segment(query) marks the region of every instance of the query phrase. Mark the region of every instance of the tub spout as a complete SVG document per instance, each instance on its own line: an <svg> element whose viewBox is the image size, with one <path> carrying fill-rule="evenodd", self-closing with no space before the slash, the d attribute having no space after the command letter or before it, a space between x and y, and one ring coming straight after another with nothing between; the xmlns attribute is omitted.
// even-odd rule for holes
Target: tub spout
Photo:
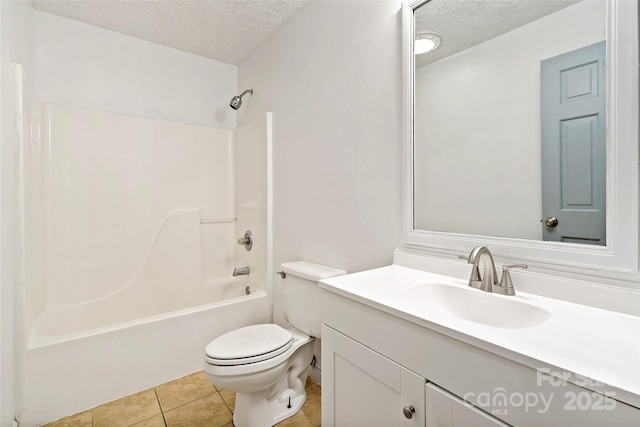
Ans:
<svg viewBox="0 0 640 427"><path fill-rule="evenodd" d="M233 278L234 277L241 275L249 275L250 273L250 268L247 266L248 267L234 268L233 274Z"/></svg>

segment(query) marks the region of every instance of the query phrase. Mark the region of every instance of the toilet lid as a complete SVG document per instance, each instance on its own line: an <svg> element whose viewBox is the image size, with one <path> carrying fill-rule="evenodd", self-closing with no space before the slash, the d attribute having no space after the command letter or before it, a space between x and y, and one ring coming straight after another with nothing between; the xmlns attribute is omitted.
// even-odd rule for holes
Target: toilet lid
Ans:
<svg viewBox="0 0 640 427"><path fill-rule="evenodd" d="M272 358L288 350L292 345L293 337L290 332L275 324L260 324L237 329L227 333L211 341L205 348L205 354L211 363L221 365L232 365L254 363Z"/></svg>

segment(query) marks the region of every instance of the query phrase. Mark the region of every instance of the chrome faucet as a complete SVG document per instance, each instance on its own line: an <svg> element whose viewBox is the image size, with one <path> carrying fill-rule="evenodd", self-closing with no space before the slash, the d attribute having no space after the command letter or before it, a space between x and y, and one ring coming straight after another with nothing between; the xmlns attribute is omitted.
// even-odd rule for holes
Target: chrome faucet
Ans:
<svg viewBox="0 0 640 427"><path fill-rule="evenodd" d="M493 286L498 286L497 275L494 261L491 253L486 246L476 246L471 252L468 259L468 263L473 264L471 276L469 282L469 286L487 292L493 292ZM484 271L481 276L479 272L479 264L483 255L488 256L488 261L484 261Z"/></svg>
<svg viewBox="0 0 640 427"><path fill-rule="evenodd" d="M250 273L250 268L247 266L248 267L234 268L233 274L233 278L234 277L241 275L249 275Z"/></svg>
<svg viewBox="0 0 640 427"><path fill-rule="evenodd" d="M527 270L528 266L523 264L511 265L502 265L503 272L499 285L497 279L497 273L492 255L487 246L478 246L473 249L467 259L468 263L473 264L471 275L469 281L469 286L484 291L498 293L503 295L514 296L515 292L510 274L510 269L515 268L522 268ZM484 261L484 271L481 276L479 270L479 264L483 254L488 256L488 261Z"/></svg>

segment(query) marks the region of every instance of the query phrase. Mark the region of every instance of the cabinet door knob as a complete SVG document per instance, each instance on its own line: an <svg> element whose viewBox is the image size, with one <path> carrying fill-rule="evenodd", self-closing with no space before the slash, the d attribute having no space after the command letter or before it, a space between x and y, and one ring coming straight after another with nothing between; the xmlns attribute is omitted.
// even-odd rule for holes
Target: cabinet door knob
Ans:
<svg viewBox="0 0 640 427"><path fill-rule="evenodd" d="M412 418L414 413L415 413L415 408L412 406L406 406L403 408L403 412L404 416L408 419L410 419Z"/></svg>

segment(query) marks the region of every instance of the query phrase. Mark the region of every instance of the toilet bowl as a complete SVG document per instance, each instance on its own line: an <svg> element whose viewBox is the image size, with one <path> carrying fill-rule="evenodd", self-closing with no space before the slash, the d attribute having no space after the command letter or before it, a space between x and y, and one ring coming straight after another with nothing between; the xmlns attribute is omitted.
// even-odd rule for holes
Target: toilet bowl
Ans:
<svg viewBox="0 0 640 427"><path fill-rule="evenodd" d="M256 337L289 336L287 342L279 347L263 352L264 348L256 347L252 351L250 346L245 345L234 358L227 350L227 358L221 358L220 354L223 347L220 342L212 341L205 350L205 371L210 381L218 387L236 392L234 415L234 426L239 427L259 427L270 426L297 413L306 400L305 384L309 365L313 356L313 339L293 329L286 329L274 324L250 326L233 331L220 337L230 342L234 337L241 341ZM282 343L276 340L274 346Z"/></svg>
<svg viewBox="0 0 640 427"><path fill-rule="evenodd" d="M313 341L320 336L319 289L317 282L322 279L347 274L342 270L305 262L291 262L281 264L287 278L282 283L283 295L283 312L291 327L285 328L275 324L252 325L231 331L211 341L205 348L205 371L210 381L217 387L236 392L233 420L235 427L269 427L297 413L306 400L305 384L309 367L313 357Z"/></svg>

